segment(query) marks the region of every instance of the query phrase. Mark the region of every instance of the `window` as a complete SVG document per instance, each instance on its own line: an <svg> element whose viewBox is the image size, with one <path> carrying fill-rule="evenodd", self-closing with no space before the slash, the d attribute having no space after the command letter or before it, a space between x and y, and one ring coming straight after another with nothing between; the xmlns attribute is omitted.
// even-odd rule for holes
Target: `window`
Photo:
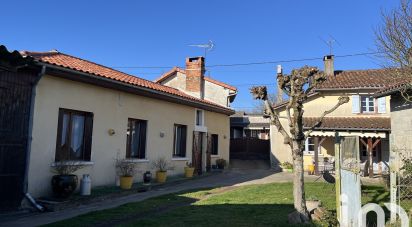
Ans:
<svg viewBox="0 0 412 227"><path fill-rule="evenodd" d="M64 109L60 108L59 111L59 115L57 137L56 152L55 161L64 161L73 160L86 161L90 161L91 157L92 130L93 122L93 114L88 112Z"/></svg>
<svg viewBox="0 0 412 227"><path fill-rule="evenodd" d="M246 129L245 132L246 137L249 138L259 138L260 130L256 130Z"/></svg>
<svg viewBox="0 0 412 227"><path fill-rule="evenodd" d="M218 155L218 135L216 134L212 134L211 137L211 155Z"/></svg>
<svg viewBox="0 0 412 227"><path fill-rule="evenodd" d="M173 157L186 157L186 145L187 131L187 127L188 126L184 125L175 124L174 129L174 146Z"/></svg>
<svg viewBox="0 0 412 227"><path fill-rule="evenodd" d="M201 110L196 110L196 126L202 126L203 124L203 111Z"/></svg>
<svg viewBox="0 0 412 227"><path fill-rule="evenodd" d="M305 142L305 152L308 154L313 154L315 150L314 138L312 137L308 137Z"/></svg>
<svg viewBox="0 0 412 227"><path fill-rule="evenodd" d="M361 96L361 111L365 113L375 112L374 98L370 96Z"/></svg>
<svg viewBox="0 0 412 227"><path fill-rule="evenodd" d="M143 120L133 119L129 119L128 122L127 135L127 139L126 158L130 158L145 159L146 157L146 137L147 121Z"/></svg>

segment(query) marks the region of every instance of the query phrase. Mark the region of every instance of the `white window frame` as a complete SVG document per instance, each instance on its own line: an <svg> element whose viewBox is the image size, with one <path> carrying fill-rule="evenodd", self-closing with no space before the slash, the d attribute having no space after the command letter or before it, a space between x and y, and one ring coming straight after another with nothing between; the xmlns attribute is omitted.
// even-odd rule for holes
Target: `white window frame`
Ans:
<svg viewBox="0 0 412 227"><path fill-rule="evenodd" d="M305 149L304 154L309 155L314 155L314 153L316 149L315 142L313 137L308 137L305 142ZM314 150L309 150L309 146L312 145L313 145ZM312 141L312 143L309 143L309 139L313 140Z"/></svg>
<svg viewBox="0 0 412 227"><path fill-rule="evenodd" d="M371 96L367 95L361 95L360 98L360 109L361 113L375 113L376 111L376 99ZM369 104L372 98L373 102L373 111L370 111L369 109L371 106ZM365 97L365 103L366 111L363 110L363 100Z"/></svg>
<svg viewBox="0 0 412 227"><path fill-rule="evenodd" d="M195 113L194 117L195 115L194 123L195 127L195 131L203 132L207 132L207 127L205 125L205 111L201 109L195 109ZM200 121L201 125L198 125L197 122L198 112L201 113L201 119Z"/></svg>
<svg viewBox="0 0 412 227"><path fill-rule="evenodd" d="M195 112L195 125L198 126L204 126L204 111L200 109L196 109ZM200 113L200 124L198 124L198 113Z"/></svg>

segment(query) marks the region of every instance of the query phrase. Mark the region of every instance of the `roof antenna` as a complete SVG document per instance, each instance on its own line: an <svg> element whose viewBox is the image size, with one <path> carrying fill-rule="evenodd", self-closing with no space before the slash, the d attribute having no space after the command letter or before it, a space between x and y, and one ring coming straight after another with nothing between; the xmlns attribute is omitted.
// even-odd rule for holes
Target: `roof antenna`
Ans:
<svg viewBox="0 0 412 227"><path fill-rule="evenodd" d="M341 45L338 41L338 40L333 37L333 36L329 34L329 38L330 39L326 40L319 36L319 39L325 43L329 48L329 55L332 55L333 53L333 47L334 43L338 44L340 47Z"/></svg>
<svg viewBox="0 0 412 227"><path fill-rule="evenodd" d="M212 40L209 40L208 43L204 44L191 44L187 46L196 47L204 48L204 55L205 59L206 57L207 52L212 51L214 49L215 45Z"/></svg>

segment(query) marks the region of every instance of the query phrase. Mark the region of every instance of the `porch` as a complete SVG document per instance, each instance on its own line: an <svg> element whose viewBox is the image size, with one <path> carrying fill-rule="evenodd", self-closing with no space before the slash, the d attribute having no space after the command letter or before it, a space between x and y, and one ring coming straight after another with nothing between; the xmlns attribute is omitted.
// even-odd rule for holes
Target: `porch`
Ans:
<svg viewBox="0 0 412 227"><path fill-rule="evenodd" d="M359 137L359 153L361 169L361 175L366 176L373 177L377 175L381 175L388 172L389 156L389 141L387 133L369 132L370 133L352 132L339 132L339 136L355 136ZM318 175L325 171L334 171L335 163L335 135L334 137L335 132L327 132L324 131L320 132L313 132L311 137L307 139L304 155L304 168L308 171L310 165L314 165L314 174Z"/></svg>

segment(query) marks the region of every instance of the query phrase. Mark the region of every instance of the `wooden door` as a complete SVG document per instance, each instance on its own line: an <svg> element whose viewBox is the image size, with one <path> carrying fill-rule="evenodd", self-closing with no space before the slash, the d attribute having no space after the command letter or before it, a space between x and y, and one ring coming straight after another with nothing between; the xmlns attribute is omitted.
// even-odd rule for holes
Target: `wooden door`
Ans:
<svg viewBox="0 0 412 227"><path fill-rule="evenodd" d="M194 131L193 134L193 139L192 158L192 162L193 166L195 169L195 173L199 175L203 174L202 173L202 160L203 140L203 133Z"/></svg>
<svg viewBox="0 0 412 227"><path fill-rule="evenodd" d="M206 171L209 172L211 171L211 160L212 144L212 135L208 133L207 136L207 142L206 159Z"/></svg>

